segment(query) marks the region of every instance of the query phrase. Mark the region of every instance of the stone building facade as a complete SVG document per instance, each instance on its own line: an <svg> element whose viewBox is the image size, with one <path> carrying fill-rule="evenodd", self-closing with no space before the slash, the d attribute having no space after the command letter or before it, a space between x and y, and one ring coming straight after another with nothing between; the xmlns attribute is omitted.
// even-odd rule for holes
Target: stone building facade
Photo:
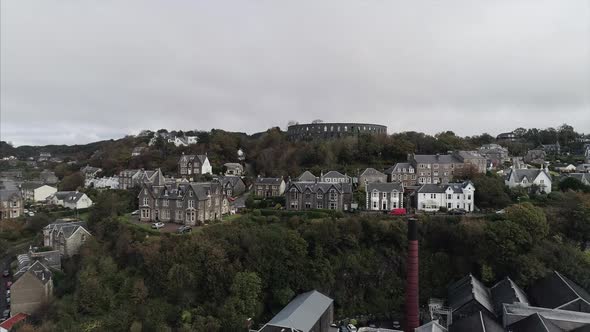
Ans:
<svg viewBox="0 0 590 332"><path fill-rule="evenodd" d="M286 208L290 210L326 209L343 211L351 209L352 197L352 185L348 183L305 182L291 182L286 191Z"/></svg>
<svg viewBox="0 0 590 332"><path fill-rule="evenodd" d="M300 124L290 125L287 130L287 135L290 140L302 140L323 139L340 138L338 137L352 136L358 134L387 134L387 127L382 125L362 123L325 123Z"/></svg>

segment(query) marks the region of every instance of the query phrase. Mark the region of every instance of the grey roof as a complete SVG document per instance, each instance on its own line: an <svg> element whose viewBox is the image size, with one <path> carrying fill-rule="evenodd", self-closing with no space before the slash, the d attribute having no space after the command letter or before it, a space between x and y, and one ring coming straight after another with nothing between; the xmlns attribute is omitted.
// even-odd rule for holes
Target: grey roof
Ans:
<svg viewBox="0 0 590 332"><path fill-rule="evenodd" d="M509 326L510 331L515 332L563 332L563 330L549 320L546 319L538 313L534 313L526 318L519 321Z"/></svg>
<svg viewBox="0 0 590 332"><path fill-rule="evenodd" d="M576 166L576 170L579 171L585 171L590 170L590 163L586 163L584 164L580 164Z"/></svg>
<svg viewBox="0 0 590 332"><path fill-rule="evenodd" d="M507 178L511 178L509 177L514 173L515 181L519 183L523 181L524 178L526 177L528 181L532 182L541 172L545 172L544 170L538 169L511 169L507 176ZM546 173L549 178L551 178L548 173Z"/></svg>
<svg viewBox="0 0 590 332"><path fill-rule="evenodd" d="M503 319L506 323L509 326L534 314L538 314L543 316L544 320L549 321L566 331L572 331L576 329L590 325L590 314L586 313L566 310L554 309L537 307L533 307L517 303L518 304L504 304L503 315Z"/></svg>
<svg viewBox="0 0 590 332"><path fill-rule="evenodd" d="M373 168L367 168L359 175L362 176L385 176L387 175Z"/></svg>
<svg viewBox="0 0 590 332"><path fill-rule="evenodd" d="M229 175L225 176L221 176L214 178L218 181L225 187L228 183L229 184L233 187L234 186L239 182L242 181L240 177L238 176L232 176Z"/></svg>
<svg viewBox="0 0 590 332"><path fill-rule="evenodd" d="M387 183L376 182L372 183L368 183L367 186L366 191L369 192L375 190L379 191L380 192L390 192L396 190L394 191L402 192L404 191L403 186L403 184L399 182L389 182Z"/></svg>
<svg viewBox="0 0 590 332"><path fill-rule="evenodd" d="M294 299L275 316L266 325L290 328L296 329L302 332L309 332L324 313L329 309L334 300L326 296L315 290L299 295Z"/></svg>
<svg viewBox="0 0 590 332"><path fill-rule="evenodd" d="M315 181L317 178L314 174L309 171L304 171L297 179L297 181L304 181L308 182Z"/></svg>
<svg viewBox="0 0 590 332"><path fill-rule="evenodd" d="M416 162L420 164L444 164L459 163L463 163L453 155L444 155L440 154L442 155L414 155L413 157Z"/></svg>
<svg viewBox="0 0 590 332"><path fill-rule="evenodd" d="M241 164L237 163L225 163L224 166L228 168L243 168Z"/></svg>
<svg viewBox="0 0 590 332"><path fill-rule="evenodd" d="M207 161L207 155L182 155L181 158L181 160L188 161L192 161L195 159L197 159L201 164L205 162L206 159Z"/></svg>
<svg viewBox="0 0 590 332"><path fill-rule="evenodd" d="M484 312L480 311L453 323L450 327L450 332L504 332L504 330L500 324L499 324L487 314Z"/></svg>
<svg viewBox="0 0 590 332"><path fill-rule="evenodd" d="M57 191L59 192L55 192L52 196L54 196L59 200L64 200L68 198L71 195L75 193L75 191Z"/></svg>
<svg viewBox="0 0 590 332"><path fill-rule="evenodd" d="M21 184L21 188L27 190L33 190L41 187L45 185L43 182L25 182Z"/></svg>
<svg viewBox="0 0 590 332"><path fill-rule="evenodd" d="M322 175L323 178L349 178L349 176L343 174L337 171L330 171L325 174Z"/></svg>
<svg viewBox="0 0 590 332"><path fill-rule="evenodd" d="M63 233L65 238L69 238L77 229L81 227L87 231L86 222L82 221L62 221L58 220L58 222L50 224L44 227L44 230L48 230L52 232L58 233Z"/></svg>
<svg viewBox="0 0 590 332"><path fill-rule="evenodd" d="M474 301L478 302L480 305L488 310L490 314L495 315L495 313L490 290L472 275L470 274L449 286L448 293L448 305L455 311L459 309L469 302Z"/></svg>
<svg viewBox="0 0 590 332"><path fill-rule="evenodd" d="M506 303L510 304L514 303L518 303L529 304L529 301L526 295L520 287L513 282L510 278L506 277L506 278L499 282L495 285L490 288L496 314L501 316L503 304Z"/></svg>
<svg viewBox="0 0 590 332"><path fill-rule="evenodd" d="M11 180L1 179L0 182L0 201L10 200L13 196L18 196L19 198L21 194L19 189L15 182Z"/></svg>
<svg viewBox="0 0 590 332"><path fill-rule="evenodd" d="M281 177L277 178L271 178L261 177L257 177L255 181L255 184L272 184L279 185L283 180Z"/></svg>
<svg viewBox="0 0 590 332"><path fill-rule="evenodd" d="M590 174L586 173L570 173L565 176L567 177L571 177L576 179L581 182L590 182Z"/></svg>
<svg viewBox="0 0 590 332"><path fill-rule="evenodd" d="M448 330L437 322L438 321L432 321L419 327L415 329L415 332L447 332Z"/></svg>
<svg viewBox="0 0 590 332"><path fill-rule="evenodd" d="M309 189L312 192L316 192L320 191L324 193L328 192L329 190L334 189L342 193L352 193L352 185L349 183L313 182L292 182L289 188L290 191L294 187L298 189L301 193Z"/></svg>
<svg viewBox="0 0 590 332"><path fill-rule="evenodd" d="M466 182L459 183L437 184L424 184L415 192L420 193L445 193L449 187L452 189L453 193L463 193L466 186L473 183L469 181L464 181Z"/></svg>
<svg viewBox="0 0 590 332"><path fill-rule="evenodd" d="M530 288L529 295L530 293L531 298L537 306L548 308L560 308L565 305L577 301L582 301L590 305L590 295L588 292L572 281L558 272L554 270L553 272L533 284Z"/></svg>
<svg viewBox="0 0 590 332"><path fill-rule="evenodd" d="M27 269L28 270L24 273L29 272L36 277L44 284L45 284L51 280L52 274L52 272L43 264L39 261L36 261Z"/></svg>

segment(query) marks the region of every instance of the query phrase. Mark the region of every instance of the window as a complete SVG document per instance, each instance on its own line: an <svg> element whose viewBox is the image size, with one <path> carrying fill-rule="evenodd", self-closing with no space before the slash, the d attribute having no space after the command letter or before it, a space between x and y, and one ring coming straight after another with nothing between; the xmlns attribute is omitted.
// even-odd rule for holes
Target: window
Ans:
<svg viewBox="0 0 590 332"><path fill-rule="evenodd" d="M331 190L330 191L329 198L331 201L335 201L337 197L336 191L333 189Z"/></svg>
<svg viewBox="0 0 590 332"><path fill-rule="evenodd" d="M290 198L293 199L298 199L298 193L296 189L292 189L290 193Z"/></svg>
<svg viewBox="0 0 590 332"><path fill-rule="evenodd" d="M291 201L290 205L291 207L291 209L297 209L298 207L298 202L296 201Z"/></svg>
<svg viewBox="0 0 590 332"><path fill-rule="evenodd" d="M317 202L317 209L323 209L323 202Z"/></svg>
<svg viewBox="0 0 590 332"><path fill-rule="evenodd" d="M375 191L374 190L373 195L374 198L378 198L378 193L379 192Z"/></svg>
<svg viewBox="0 0 590 332"><path fill-rule="evenodd" d="M163 205L164 207L168 207L169 205L169 201L168 199L164 199L163 201Z"/></svg>
<svg viewBox="0 0 590 332"><path fill-rule="evenodd" d="M176 203L177 208L182 208L183 206L183 202L180 200L179 199Z"/></svg>
<svg viewBox="0 0 590 332"><path fill-rule="evenodd" d="M316 196L317 199L323 199L323 194L320 192L318 192Z"/></svg>
<svg viewBox="0 0 590 332"><path fill-rule="evenodd" d="M452 195L451 194L447 194L447 199L452 199Z"/></svg>
<svg viewBox="0 0 590 332"><path fill-rule="evenodd" d="M188 208L193 208L195 207L194 200L189 200L188 203Z"/></svg>
<svg viewBox="0 0 590 332"><path fill-rule="evenodd" d="M382 198L386 198L387 197L387 193L383 192L382 194Z"/></svg>
<svg viewBox="0 0 590 332"><path fill-rule="evenodd" d="M467 199L470 200L471 200L471 194L469 194Z"/></svg>
<svg viewBox="0 0 590 332"><path fill-rule="evenodd" d="M436 194L431 194L431 197L429 198L434 199L436 198Z"/></svg>
<svg viewBox="0 0 590 332"><path fill-rule="evenodd" d="M447 203L447 207L449 210L452 206L452 204L451 203Z"/></svg>
<svg viewBox="0 0 590 332"><path fill-rule="evenodd" d="M143 205L145 206L149 205L149 201L147 197L144 197L143 200Z"/></svg>
<svg viewBox="0 0 590 332"><path fill-rule="evenodd" d="M460 195L457 195L456 198L458 201L460 199Z"/></svg>
<svg viewBox="0 0 590 332"><path fill-rule="evenodd" d="M336 209L336 204L335 202L331 202L329 206L329 209L334 210Z"/></svg>
<svg viewBox="0 0 590 332"><path fill-rule="evenodd" d="M307 209L311 209L311 202L305 202L305 208Z"/></svg>
<svg viewBox="0 0 590 332"><path fill-rule="evenodd" d="M189 197L193 197L193 192L191 191L189 191Z"/></svg>

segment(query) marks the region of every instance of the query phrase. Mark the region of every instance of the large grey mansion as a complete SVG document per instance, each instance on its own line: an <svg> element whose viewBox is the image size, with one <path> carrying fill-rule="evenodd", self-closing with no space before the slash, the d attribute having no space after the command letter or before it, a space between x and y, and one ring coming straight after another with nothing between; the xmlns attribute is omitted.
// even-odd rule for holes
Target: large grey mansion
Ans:
<svg viewBox="0 0 590 332"><path fill-rule="evenodd" d="M373 134L387 134L387 127L382 125L363 123L330 123L318 122L318 123L290 125L287 130L287 135L290 140L322 139L328 139L355 135L360 133Z"/></svg>

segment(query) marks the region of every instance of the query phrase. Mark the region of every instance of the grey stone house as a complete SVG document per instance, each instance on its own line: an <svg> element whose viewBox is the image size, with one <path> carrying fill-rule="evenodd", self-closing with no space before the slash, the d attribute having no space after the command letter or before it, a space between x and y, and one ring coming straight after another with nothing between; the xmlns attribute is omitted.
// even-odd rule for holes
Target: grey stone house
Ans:
<svg viewBox="0 0 590 332"><path fill-rule="evenodd" d="M348 183L305 182L291 182L286 191L286 205L287 209L292 210L327 209L343 211L351 209L352 197L352 185Z"/></svg>
<svg viewBox="0 0 590 332"><path fill-rule="evenodd" d="M81 246L92 236L86 227L86 223L82 221L74 221L66 219L59 219L54 223L50 224L43 228L43 232L44 246L53 248L54 250L58 250L63 257L70 257L78 253Z"/></svg>
<svg viewBox="0 0 590 332"><path fill-rule="evenodd" d="M220 182L216 181L200 183L191 182L171 183L166 183L164 177L160 175L152 184L144 184L139 196L140 221L153 222L157 221L170 222L192 226L199 225L211 220L216 220L222 218L224 200L225 196Z"/></svg>
<svg viewBox="0 0 590 332"><path fill-rule="evenodd" d="M398 182L391 182L387 183L377 182L372 183L368 183L366 189L366 209L374 211L390 211L393 209L404 207L404 191L403 184Z"/></svg>
<svg viewBox="0 0 590 332"><path fill-rule="evenodd" d="M178 163L179 174L182 178L186 178L192 181L193 177L196 176L206 174L212 174L212 168L208 158L206 155L182 155Z"/></svg>
<svg viewBox="0 0 590 332"><path fill-rule="evenodd" d="M238 176L219 176L221 177L214 178L221 183L222 189L224 193L227 197L236 197L242 195L246 191L246 187L244 181Z"/></svg>
<svg viewBox="0 0 590 332"><path fill-rule="evenodd" d="M262 197L276 197L281 196L285 192L286 184L282 177L276 178L269 178L258 176L254 181L252 189L255 196Z"/></svg>
<svg viewBox="0 0 590 332"><path fill-rule="evenodd" d="M404 187L413 186L417 185L417 179L416 170L412 164L408 162L400 162L402 163L397 163L393 166L385 170L385 174L386 174L388 178L388 182L399 182L403 183Z"/></svg>
<svg viewBox="0 0 590 332"><path fill-rule="evenodd" d="M11 287L11 312L20 313L33 314L42 304L49 302L53 295L53 288L52 271L40 262L36 260L28 269L18 276L16 280Z"/></svg>
<svg viewBox="0 0 590 332"><path fill-rule="evenodd" d="M225 163L224 165L225 171L225 175L229 176L233 175L234 176L242 176L244 173L244 169L242 165L238 163Z"/></svg>
<svg viewBox="0 0 590 332"><path fill-rule="evenodd" d="M387 175L373 168L367 168L360 174L359 179L359 188L365 188L366 183L370 183L379 182L383 183L387 182Z"/></svg>

